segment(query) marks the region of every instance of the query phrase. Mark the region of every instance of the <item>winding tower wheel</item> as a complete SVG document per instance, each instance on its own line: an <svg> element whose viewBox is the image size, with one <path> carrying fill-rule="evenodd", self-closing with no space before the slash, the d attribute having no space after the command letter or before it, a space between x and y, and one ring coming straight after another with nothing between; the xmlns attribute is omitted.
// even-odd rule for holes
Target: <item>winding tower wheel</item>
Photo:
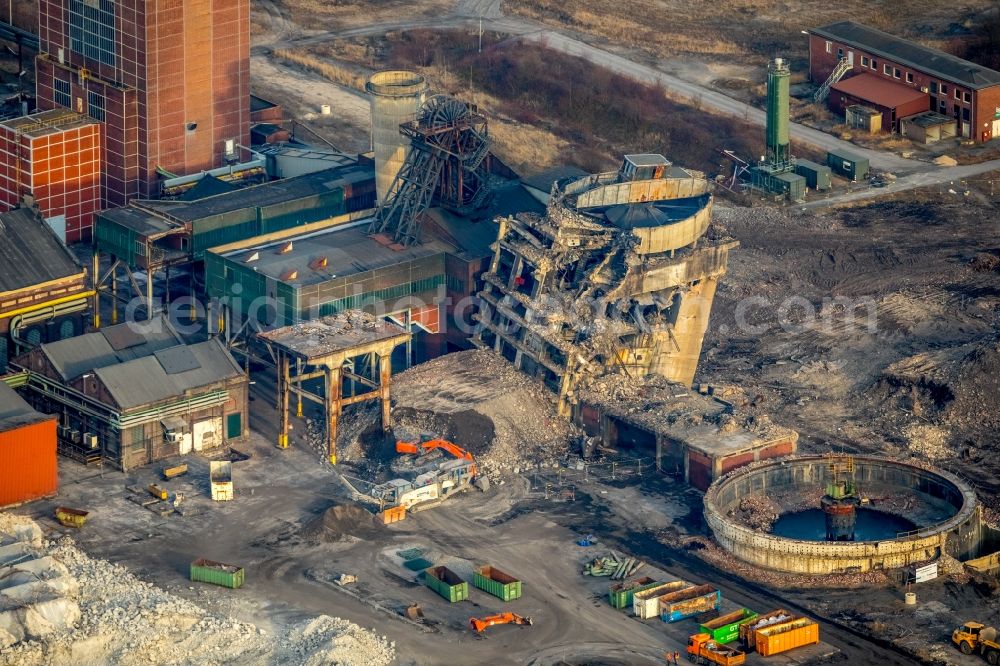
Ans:
<svg viewBox="0 0 1000 666"><path fill-rule="evenodd" d="M433 202L458 212L468 212L484 205L489 195L489 181L486 164L492 143L485 118L471 110L468 105L450 96L434 95L423 105L416 121L400 125L400 132L411 139L411 149L395 178L368 232L392 234L396 243L411 245L419 242L419 217Z"/></svg>

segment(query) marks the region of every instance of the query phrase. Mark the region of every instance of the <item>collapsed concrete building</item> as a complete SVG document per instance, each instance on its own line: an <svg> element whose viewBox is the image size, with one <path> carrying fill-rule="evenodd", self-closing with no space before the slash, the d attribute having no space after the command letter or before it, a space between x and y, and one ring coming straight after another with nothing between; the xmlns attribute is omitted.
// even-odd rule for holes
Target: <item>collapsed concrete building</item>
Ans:
<svg viewBox="0 0 1000 666"><path fill-rule="evenodd" d="M494 349L527 374L538 377L559 395L559 413L569 417L579 388L594 378L617 372L636 378L652 374L689 387L693 380L718 280L726 271L728 254L739 242L728 238L714 238L709 231L713 199L703 174L676 167L661 155L626 155L619 171L561 179L553 184L545 215L523 213L498 219L500 226L490 270L483 275L481 329L475 339L480 346Z"/></svg>

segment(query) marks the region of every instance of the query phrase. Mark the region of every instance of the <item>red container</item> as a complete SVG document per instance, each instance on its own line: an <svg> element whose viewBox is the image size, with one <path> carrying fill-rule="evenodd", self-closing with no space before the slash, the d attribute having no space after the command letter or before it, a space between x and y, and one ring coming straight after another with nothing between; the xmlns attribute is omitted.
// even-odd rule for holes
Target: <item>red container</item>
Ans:
<svg viewBox="0 0 1000 666"><path fill-rule="evenodd" d="M56 417L37 414L37 421L22 423L32 417L24 416L19 418L20 424L10 423L16 419L0 419L0 507L19 504L55 494L58 486L56 454Z"/></svg>

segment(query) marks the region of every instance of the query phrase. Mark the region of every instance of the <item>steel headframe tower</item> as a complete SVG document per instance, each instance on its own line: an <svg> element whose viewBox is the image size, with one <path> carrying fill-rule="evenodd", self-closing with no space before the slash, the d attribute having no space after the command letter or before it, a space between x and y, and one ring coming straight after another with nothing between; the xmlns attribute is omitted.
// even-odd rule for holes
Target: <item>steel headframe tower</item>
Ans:
<svg viewBox="0 0 1000 666"><path fill-rule="evenodd" d="M467 213L484 205L489 195L488 158L492 144L486 119L467 104L447 95L434 95L421 108L417 120L399 125L399 133L410 140L410 150L389 188L369 229L370 234L391 233L396 243L409 246L419 241L419 217L436 199L438 204L460 213Z"/></svg>
<svg viewBox="0 0 1000 666"><path fill-rule="evenodd" d="M768 71L767 86L766 135L766 162L775 172L789 169L791 165L789 147L789 91L790 73L787 63L781 58L775 58Z"/></svg>

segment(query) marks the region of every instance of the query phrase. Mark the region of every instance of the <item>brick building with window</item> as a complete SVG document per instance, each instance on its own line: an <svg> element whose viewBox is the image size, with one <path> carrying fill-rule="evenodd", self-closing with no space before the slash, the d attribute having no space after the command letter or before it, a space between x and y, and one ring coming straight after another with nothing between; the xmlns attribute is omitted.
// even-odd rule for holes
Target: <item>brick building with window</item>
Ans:
<svg viewBox="0 0 1000 666"><path fill-rule="evenodd" d="M37 95L39 109L69 108L105 123L105 146L103 193L106 206L119 206L134 198L155 198L159 193L159 174L184 175L225 165L226 161L240 158L241 145L249 144L249 0L39 0L39 54L36 60Z"/></svg>
<svg viewBox="0 0 1000 666"><path fill-rule="evenodd" d="M844 80L863 74L883 82L879 85L869 84L852 88L856 102L862 90L874 99L859 100L886 109L885 100L905 100L905 113L932 111L955 119L960 136L982 142L1000 138L1000 72L851 21L842 21L809 31L810 77L818 86L827 79L840 60L846 58L851 66ZM847 95L838 95L835 87L830 96L830 106L836 109L848 102ZM918 92L927 98L917 111L912 92L906 94L905 89ZM891 123L884 123L882 127L896 129L899 118L906 117L898 113Z"/></svg>

